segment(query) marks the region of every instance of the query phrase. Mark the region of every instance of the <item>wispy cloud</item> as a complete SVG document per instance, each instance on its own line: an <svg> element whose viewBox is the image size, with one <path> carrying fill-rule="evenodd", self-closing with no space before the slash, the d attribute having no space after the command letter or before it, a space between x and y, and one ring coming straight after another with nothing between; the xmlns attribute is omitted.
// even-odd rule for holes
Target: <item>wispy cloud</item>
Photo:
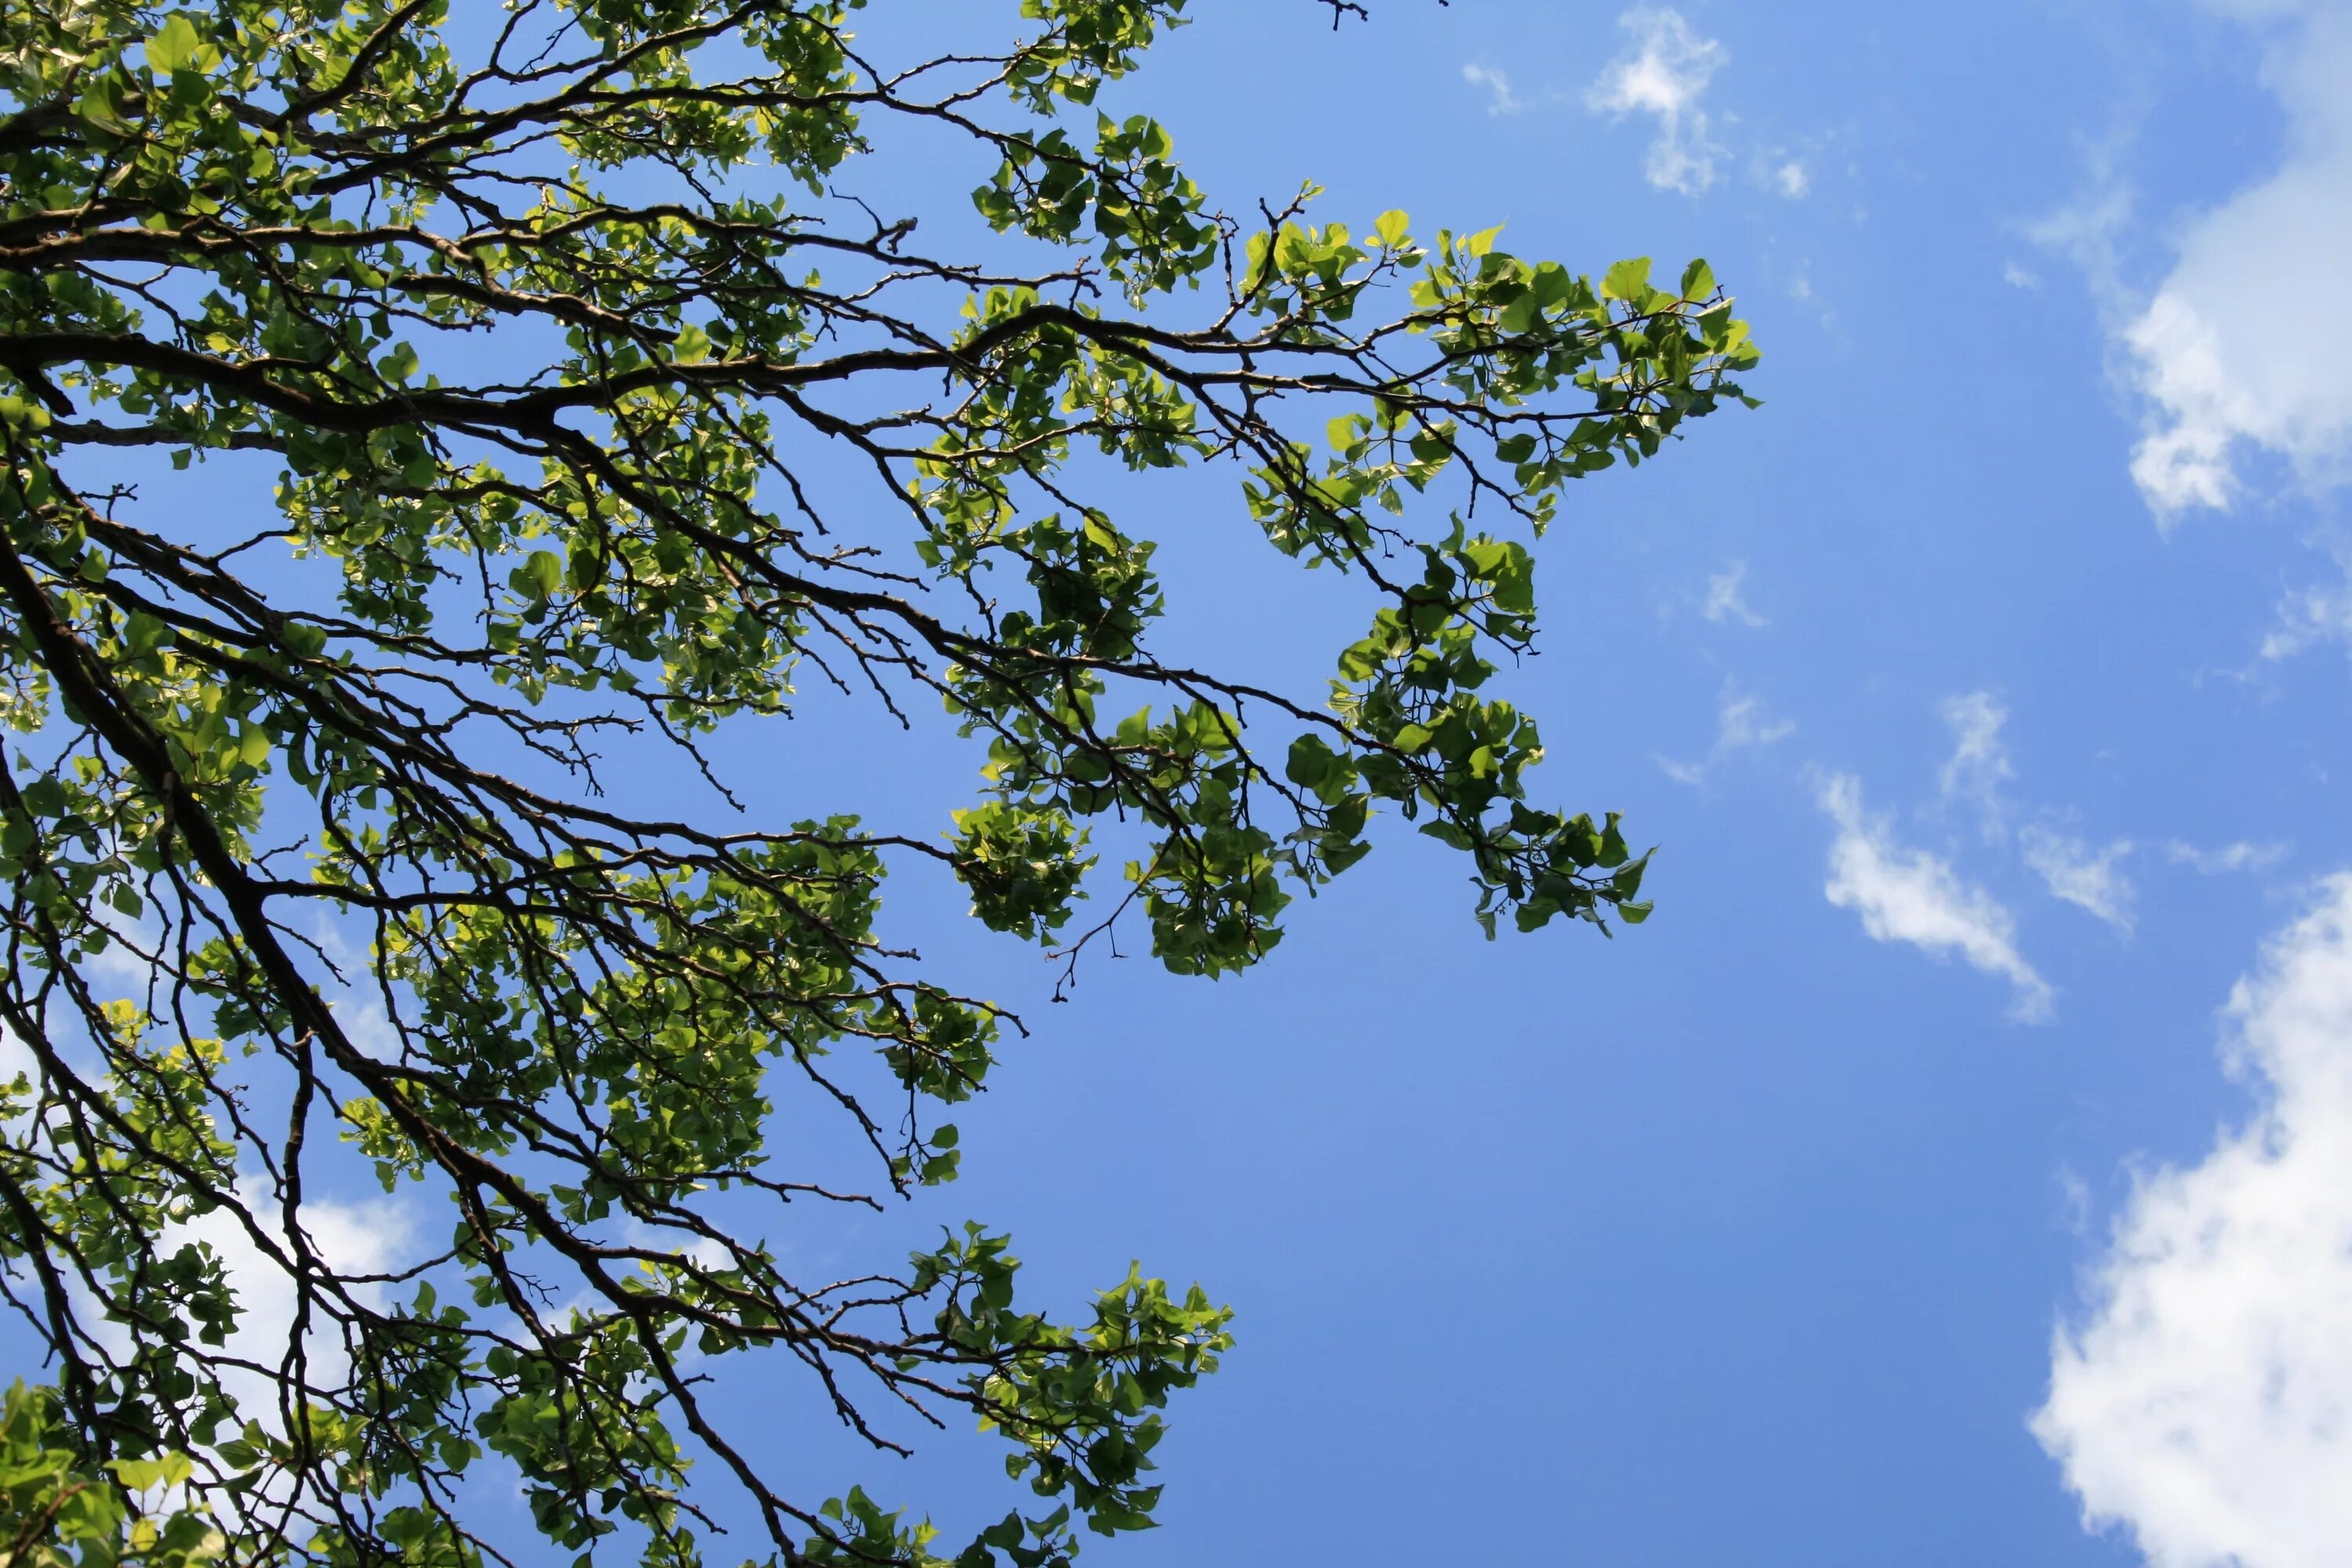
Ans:
<svg viewBox="0 0 2352 1568"><path fill-rule="evenodd" d="M2079 1238L2088 1235L2092 1215L2092 1195L2087 1183L2070 1166L2062 1163L2053 1173L2057 1195L2058 1220L2061 1226L2070 1235Z"/></svg>
<svg viewBox="0 0 2352 1568"><path fill-rule="evenodd" d="M1525 100L1517 96L1507 75L1499 69L1474 64L1465 64L1462 70L1463 79L1473 86L1485 89L1490 97L1486 111L1493 116L1515 115L1526 107Z"/></svg>
<svg viewBox="0 0 2352 1568"><path fill-rule="evenodd" d="M2001 734L2009 715L2007 708L1987 691L1979 690L1946 699L1938 710L1953 735L1955 750L1941 770L1939 783L1945 798L1971 801L1985 814L1989 826L1997 823L2002 812L1999 788L2015 776Z"/></svg>
<svg viewBox="0 0 2352 1568"><path fill-rule="evenodd" d="M2338 552L2339 582L2313 584L2284 595L2276 608L2276 620L2260 646L2261 658L2273 661L2289 658L2316 645L2334 642L2352 649L2352 562Z"/></svg>
<svg viewBox="0 0 2352 1568"><path fill-rule="evenodd" d="M2165 846L2168 858L2174 864L2190 867L2200 874L2210 876L2263 869L2283 860L2289 851L2284 844L2239 841L2210 850L2179 840L2170 840Z"/></svg>
<svg viewBox="0 0 2352 1568"><path fill-rule="evenodd" d="M1895 842L1886 820L1865 813L1858 781L1842 773L1826 780L1818 801L1838 828L1830 853L1825 893L1832 904L1856 911L1867 934L1878 941L1909 943L1939 959L1956 955L1981 972L2009 980L2014 991L2012 1015L2026 1021L2044 1020L2052 1011L2053 990L2017 950L2013 918L1989 892L1962 881L1947 860Z"/></svg>
<svg viewBox="0 0 2352 1568"><path fill-rule="evenodd" d="M2137 306L2124 280L2123 243L2135 226L2137 197L2121 173L2121 154L2129 139L2120 133L2089 149L2086 184L2073 202L2023 227L2026 239L2066 260L2080 272L2106 324L2117 331Z"/></svg>
<svg viewBox="0 0 2352 1568"><path fill-rule="evenodd" d="M1636 112L1655 118L1658 132L1645 157L1645 174L1652 185L1686 195L1700 195L1713 184L1723 150L1710 140L1707 117L1699 103L1711 79L1729 59L1721 43L1697 36L1675 9L1638 6L1621 15L1618 25L1630 39L1627 48L1610 63L1584 95L1588 109L1617 120Z"/></svg>
<svg viewBox="0 0 2352 1568"><path fill-rule="evenodd" d="M1710 576L1703 609L1706 619L1718 624L1735 622L1751 627L1762 627L1768 621L1745 603L1741 591L1747 573L1746 563L1734 563L1727 571Z"/></svg>
<svg viewBox="0 0 2352 1568"><path fill-rule="evenodd" d="M1681 763L1663 757L1658 760L1663 770L1676 782L1696 785L1718 762L1737 751L1769 745L1787 737L1797 730L1794 721L1770 720L1758 698L1741 695L1727 683L1718 712L1717 736L1706 760L1696 764Z"/></svg>
<svg viewBox="0 0 2352 1568"><path fill-rule="evenodd" d="M1800 161L1791 159L1780 163L1773 173L1773 181L1781 195L1790 199L1801 199L1809 194L1811 187L1811 178L1805 165Z"/></svg>
<svg viewBox="0 0 2352 1568"><path fill-rule="evenodd" d="M1795 731L1794 721L1772 721L1765 717L1759 700L1752 697L1732 697L1728 694L1719 715L1718 752L1725 752L1772 743Z"/></svg>
<svg viewBox="0 0 2352 1568"><path fill-rule="evenodd" d="M2352 875L2327 881L2313 910L2270 945L2257 973L2234 989L2226 1063L2255 1079L2266 1103L2244 1127L2224 1132L2210 1155L2192 1169L2162 1169L2140 1181L2093 1276L2086 1319L2054 1334L2050 1396L2031 1425L2082 1500L2086 1525L2126 1527L2153 1568L2309 1568L2341 1562L2352 1532L2352 1332L2347 1332L2352 1293Z"/></svg>
<svg viewBox="0 0 2352 1568"><path fill-rule="evenodd" d="M2053 896L2075 905L2127 934L2133 928L2137 889L2118 864L2134 851L2129 840L2117 840L2095 851L2079 838L2036 825L2026 827L2020 836L2020 847L2026 864L2041 877Z"/></svg>

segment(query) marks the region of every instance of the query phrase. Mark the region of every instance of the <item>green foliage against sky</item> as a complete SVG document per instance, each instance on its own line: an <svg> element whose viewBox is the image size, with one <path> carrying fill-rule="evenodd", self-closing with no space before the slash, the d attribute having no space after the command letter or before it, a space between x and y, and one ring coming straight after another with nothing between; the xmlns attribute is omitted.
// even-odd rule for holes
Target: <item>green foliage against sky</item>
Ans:
<svg viewBox="0 0 2352 1568"><path fill-rule="evenodd" d="M1213 977L1264 957L1292 893L1344 871L1387 813L1464 853L1485 921L1641 921L1643 859L1604 822L1528 804L1536 722L1483 689L1537 628L1529 547L1572 478L1650 454L1756 356L1703 263L1661 286L1637 260L1592 279L1391 212L1351 227L1292 205L1237 221L1194 188L1160 123L1097 111L1183 0L1024 0L993 55L868 59L846 3L517 0L506 6L24 0L0 24L0 700L13 732L0 780L0 874L11 960L0 1016L29 1066L0 1096L0 1250L14 1301L51 1351L55 1392L11 1398L10 1476L153 1478L166 1544L260 1561L462 1563L613 1546L659 1563L698 1561L709 1510L748 1506L789 1560L1041 1563L1151 1519L1160 1410L1227 1345L1225 1310L1136 1272L1071 1327L1016 1304L1007 1241L979 1226L846 1283L793 1279L765 1239L787 1202L865 1205L956 1173L954 1106L982 1086L1006 1016L915 975L875 924L886 867L926 859L959 879L985 925L1065 954L1130 924L1171 970ZM973 804L949 821L750 823L723 810L639 819L601 795L599 755L650 741L698 765L715 728L781 714L809 679L970 735L985 755ZM1374 608L1318 698L1156 658L1154 550L1109 510L1118 472L1217 464L1276 552L1360 581ZM758 1376L813 1378L843 1419L887 1449L908 1409L1001 1430L1033 1513L952 1542L866 1500L798 1498L705 1408L697 1372L755 1351ZM933 255L911 220L859 200L868 164L917 134L971 156L991 243ZM392 1268L353 1269L303 1219L339 1146L446 1230ZM233 533L198 531L163 487L121 484L125 447L259 476ZM832 1107L869 1151L868 1173L780 1169L765 1135L782 1095ZM202 1219L289 1279L294 1315L258 1360L219 1248L188 1237ZM466 1489L519 1474L542 1544L480 1537ZM848 458L867 477L855 500L804 478ZM45 1550L108 1560L114 1522ZM1126 863L1097 874L1096 832Z"/></svg>

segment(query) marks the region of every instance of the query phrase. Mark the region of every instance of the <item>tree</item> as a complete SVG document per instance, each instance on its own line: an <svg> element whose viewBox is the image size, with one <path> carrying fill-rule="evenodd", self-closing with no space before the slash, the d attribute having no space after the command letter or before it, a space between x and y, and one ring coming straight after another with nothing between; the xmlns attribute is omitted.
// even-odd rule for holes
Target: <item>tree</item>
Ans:
<svg viewBox="0 0 2352 1568"><path fill-rule="evenodd" d="M1465 856L1485 924L1643 919L1642 870L1616 826L1526 804L1536 723L1481 687L1536 630L1530 550L1570 479L1648 456L1756 356L1703 263L1662 289L1637 260L1590 279L1389 213L1360 230L1309 217L1312 192L1241 220L1210 206L1152 118L1097 112L1184 0L1022 0L1025 42L929 59L870 59L849 29L856 0L512 0L497 13L431 0L17 0L1 19L0 641L9 743L0 795L8 968L0 1016L24 1068L0 1094L0 1284L47 1350L55 1387L13 1394L1 1436L24 1561L533 1562L614 1535L653 1563L689 1563L730 1479L785 1562L1044 1563L1151 1518L1160 1409L1227 1344L1225 1310L1133 1273L1073 1326L1015 1305L1008 1242L975 1225L847 1283L795 1279L762 1239L793 1204L868 1205L955 1175L953 1106L981 1088L1010 1015L922 978L876 924L886 868L926 864L961 881L975 919L1068 963L1123 922L1172 971L1214 977L1265 957L1287 900L1357 861L1382 809ZM1353 578L1375 607L1322 702L1155 657L1153 549L1112 511L1133 473L1217 464L1276 552ZM758 1351L767 1376L795 1365L879 1448L943 1415L1000 1429L1039 1500L965 1545L868 1501L790 1496L704 1407L699 1372ZM986 753L975 802L948 823L752 822L722 808L708 737L783 712L803 671L913 722L935 705ZM453 1238L389 1267L353 1265L311 1223L341 1148L394 1190L453 1204ZM873 172L917 145L974 163L972 236L930 247L956 215L877 211ZM641 818L601 795L600 748L658 742L708 778L714 805ZM782 1095L828 1105L863 1141L869 1175L778 1168L764 1131ZM142 449L244 489L237 535L214 537L126 476ZM541 1544L484 1539L465 1501L492 1454L525 1485ZM240 1248L289 1280L286 1321L257 1324L225 1256ZM1093 921L1075 919L1102 844L1126 863Z"/></svg>

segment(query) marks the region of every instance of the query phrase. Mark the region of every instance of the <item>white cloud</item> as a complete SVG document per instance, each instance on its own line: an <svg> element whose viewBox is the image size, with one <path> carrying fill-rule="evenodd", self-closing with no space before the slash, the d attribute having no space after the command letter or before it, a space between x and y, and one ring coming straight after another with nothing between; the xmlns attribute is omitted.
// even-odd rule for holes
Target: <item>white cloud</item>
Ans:
<svg viewBox="0 0 2352 1568"><path fill-rule="evenodd" d="M1745 563L1734 563L1727 571L1709 576L1704 608L1705 618L1719 624L1735 621L1750 627L1762 627L1767 620L1744 602L1741 592L1747 570Z"/></svg>
<svg viewBox="0 0 2352 1568"><path fill-rule="evenodd" d="M2352 6L2342 0L2272 0L2263 4L2208 0L2210 7L2270 28L2263 76L2286 116L2288 146L2278 170L2195 220L2182 237L2175 268L2120 333L2150 411L2147 432L2132 457L2132 476L2160 517L2195 507L2226 510L2242 488L2238 461L2250 446L2288 460L2308 484L2340 482L2352 458L2352 292L2345 287L2343 259L2352 253Z"/></svg>
<svg viewBox="0 0 2352 1568"><path fill-rule="evenodd" d="M1486 89L1489 95L1488 114L1500 116L1517 113L1525 107L1525 102L1516 95L1507 74L1500 70L1474 64L1465 64L1463 68L1463 79L1471 85Z"/></svg>
<svg viewBox="0 0 2352 1568"><path fill-rule="evenodd" d="M2002 277L2004 282L2013 288L2032 291L2040 289L2041 280L2037 275L2013 262L2006 262L2003 267Z"/></svg>
<svg viewBox="0 0 2352 1568"><path fill-rule="evenodd" d="M2257 973L2234 989L2227 1063L2263 1089L2266 1103L2244 1127L2222 1131L2211 1154L2189 1170L2165 1168L2140 1181L2092 1277L2087 1319L2053 1335L2051 1394L2031 1425L2082 1500L2086 1525L2127 1528L2153 1568L2334 1568L2352 1535L2352 874L2326 882L2313 911L2271 943Z"/></svg>
<svg viewBox="0 0 2352 1568"><path fill-rule="evenodd" d="M284 1352L294 1318L295 1280L270 1259L225 1208L165 1231L159 1247L166 1252L187 1241L203 1241L218 1256L238 1296L244 1313L229 1348L269 1361ZM349 1203L310 1194L300 1205L299 1224L323 1264L343 1275L390 1273L405 1266L411 1227L400 1205L387 1197ZM291 1257L279 1205L272 1193L257 1182L242 1184L246 1205ZM322 1366L328 1377L341 1375L341 1352L339 1344L310 1350L314 1364Z"/></svg>
<svg viewBox="0 0 2352 1568"><path fill-rule="evenodd" d="M192 1243L202 1243L216 1257L239 1308L238 1322L222 1349L226 1355L274 1369L285 1363L293 1333L298 1297L295 1279L262 1248L226 1206L162 1229L156 1249L165 1257ZM389 1197L346 1202L310 1192L299 1207L301 1231L320 1261L341 1276L391 1274L412 1265L413 1226L405 1207ZM349 1362L339 1326L315 1309L302 1342L310 1384L331 1389L347 1374ZM221 1387L238 1406L240 1418L257 1420L279 1431L279 1380L261 1372L231 1367L221 1373ZM273 1244L290 1259L295 1255L279 1203L268 1184L250 1174L238 1182L238 1197ZM126 1353L130 1341L121 1326L105 1322L86 1299L79 1306L114 1354ZM379 1282L352 1286L351 1295L370 1309L383 1310L388 1294Z"/></svg>
<svg viewBox="0 0 2352 1568"><path fill-rule="evenodd" d="M1709 139L1707 117L1698 104L1713 74L1728 61L1728 53L1718 41L1699 37L1675 9L1636 6L1619 16L1619 27L1630 36L1631 46L1607 66L1584 96L1589 110L1618 119L1637 112L1655 117L1659 133L1645 155L1645 176L1654 186L1694 195L1707 190L1716 177L1716 162L1724 151Z"/></svg>
<svg viewBox="0 0 2352 1568"><path fill-rule="evenodd" d="M2345 576L2341 583L2311 584L2284 595L2277 607L2277 622L2260 646L2262 658L2279 661L2292 657L2318 643L2337 642L2352 648L2352 561L2338 559Z"/></svg>
<svg viewBox="0 0 2352 1568"><path fill-rule="evenodd" d="M2054 1173L2054 1184L2057 1189L2059 1224L2068 1234L2079 1237L2088 1236L2092 1212L2092 1195L2087 1183L2070 1166L2062 1164Z"/></svg>
<svg viewBox="0 0 2352 1568"><path fill-rule="evenodd" d="M2132 929L2136 887L2116 864L2134 850L2129 840L2116 840L2095 853L2082 840L2036 825L2025 828L2019 842L2026 864L2042 877L2053 897L2076 905L2127 934Z"/></svg>
<svg viewBox="0 0 2352 1568"><path fill-rule="evenodd" d="M2009 715L2006 708L1988 692L1979 690L1946 699L1938 710L1954 736L1955 752L1940 771L1940 786L1945 797L1974 801L1991 820L2000 816L1999 786L2015 776L2000 734Z"/></svg>
<svg viewBox="0 0 2352 1568"><path fill-rule="evenodd" d="M1718 714L1717 736L1706 760L1696 764L1681 763L1663 757L1658 760L1663 770L1676 782L1696 785L1715 764L1736 751L1771 744L1794 732L1797 725L1791 721L1774 721L1766 716L1759 699L1740 695L1727 683Z"/></svg>
<svg viewBox="0 0 2352 1568"><path fill-rule="evenodd" d="M2240 840L2216 849L2207 849L2175 839L2166 844L2167 858L2174 864L2189 866L2202 875L2210 876L2266 868L2283 859L2288 852L2287 846L2276 843L2262 844Z"/></svg>
<svg viewBox="0 0 2352 1568"><path fill-rule="evenodd" d="M2135 228L2137 198L2124 171L2135 132L2135 121L2124 115L2104 135L2083 145L2085 182L2074 202L2023 227L2022 236L2037 246L2063 257L2082 273L2106 327L2118 329L2125 315L2137 305L2124 283L2123 243Z"/></svg>
<svg viewBox="0 0 2352 1568"><path fill-rule="evenodd" d="M1956 954L1979 970L2009 980L2015 990L2012 1015L2026 1021L2046 1018L2052 1008L2053 990L2018 952L2011 915L1983 889L1962 882L1947 861L1894 842L1886 821L1864 814L1858 782L1848 775L1834 775L1822 787L1818 802L1839 827L1831 849L1825 894L1833 905L1856 910L1867 934L1878 941L1908 942L1940 959Z"/></svg>
<svg viewBox="0 0 2352 1568"><path fill-rule="evenodd" d="M1772 743L1795 731L1796 726L1792 721L1775 721L1765 718L1759 700L1751 697L1734 697L1728 691L1719 715L1718 752Z"/></svg>
<svg viewBox="0 0 2352 1568"><path fill-rule="evenodd" d="M203 1244L215 1256L238 1304L239 1321L224 1347L226 1355L272 1368L284 1363L292 1336L298 1295L295 1279L258 1244L230 1209L223 1207L164 1226L155 1238L158 1254L167 1257L188 1244ZM324 1266L345 1277L394 1273L413 1264L414 1227L406 1206L388 1196L346 1201L321 1193L314 1171L298 1211L301 1235ZM156 931L138 921L110 921L115 940L85 963L85 973L122 994L138 996L157 982L158 971L147 957L160 944ZM371 1055L394 1059L404 1048L380 1001L354 989L331 984L324 990L345 1030ZM238 1199L273 1245L289 1259L299 1255L273 1186L249 1169L236 1183ZM332 1387L346 1374L349 1360L337 1325L315 1310L302 1345L313 1386ZM278 1429L279 1383L260 1373L233 1367L222 1373L222 1386L247 1416ZM42 1075L38 1059L25 1043L0 1026L0 1082L24 1071L38 1089ZM113 1352L127 1352L130 1338L76 1288L77 1310ZM321 921L311 934L332 961L348 970L361 956L342 931ZM388 1297L381 1282L351 1286L349 1293L364 1306L380 1310ZM106 1070L95 1060L79 1069L93 1077ZM60 1043L87 1048L87 1040Z"/></svg>
<svg viewBox="0 0 2352 1568"><path fill-rule="evenodd" d="M1790 199L1801 199L1810 192L1810 177L1802 163L1792 159L1780 163L1774 172L1774 181L1782 195Z"/></svg>

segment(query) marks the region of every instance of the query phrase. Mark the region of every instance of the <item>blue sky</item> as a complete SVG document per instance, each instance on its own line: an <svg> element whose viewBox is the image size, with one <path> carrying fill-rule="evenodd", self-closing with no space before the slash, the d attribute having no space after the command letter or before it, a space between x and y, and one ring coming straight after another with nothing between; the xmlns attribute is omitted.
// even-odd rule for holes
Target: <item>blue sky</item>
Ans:
<svg viewBox="0 0 2352 1568"><path fill-rule="evenodd" d="M1505 224L1508 247L1595 270L1622 256L1708 257L1757 326L1765 408L1709 420L1654 466L1589 480L1541 551L1544 655L1507 679L1551 744L1537 795L1625 813L1656 861L1657 918L1612 943L1576 931L1480 941L1457 864L1433 845L1392 839L1312 908L1261 971L1214 985L1097 961L1065 1007L1043 1005L1053 975L909 894L899 910L929 955L1037 1020L965 1127L965 1179L908 1215L800 1246L823 1260L965 1214L1012 1228L1036 1289L1072 1301L1136 1258L1235 1305L1240 1348L1174 1415L1161 1531L1094 1548L1105 1562L1248 1564L1487 1554L1580 1564L2319 1565L2352 1533L2352 898L2347 703L2352 612L2338 479L2352 442L2352 315L2336 276L2352 246L2352 131L2326 89L2352 73L2352 6L2106 3L1964 7L1383 4L1335 36L1318 6L1208 2L1116 101L1161 117L1212 197L1238 211L1316 179L1327 218L1405 207L1423 226ZM1171 609L1160 652L1247 662L1311 691L1363 605L1266 557L1221 476L1132 497L1121 521L1161 542ZM975 1518L1003 1503L987 1444L944 1438L895 1466L778 1418L777 1455L812 1478ZM869 727L813 775L764 774L780 801L940 811L965 788L954 748ZM786 743L744 734L742 762L796 755L859 720L818 708ZM973 170L912 173L907 201L950 211ZM917 38L946 12L874 10L870 37ZM802 1408L754 1378L745 1411Z"/></svg>
<svg viewBox="0 0 2352 1568"><path fill-rule="evenodd" d="M1005 1067L951 1204L1012 1226L1038 1275L1073 1290L1138 1256L1235 1304L1241 1345L1164 1448L1168 1529L1098 1553L1138 1563L1504 1556L1585 1564L2321 1564L2351 1535L2352 957L2346 658L2352 632L2339 478L2352 444L2352 7L2339 5L1609 5L1387 3L1335 37L1309 6L1207 5L1137 84L1213 196L1236 207L1315 177L1328 215L1507 226L1510 248L1596 268L1622 255L1708 256L1758 327L1764 409L1709 421L1654 468L1590 480L1542 551L1546 652L1512 680L1552 742L1539 794L1622 809L1658 856L1656 920L1612 944L1572 933L1479 942L1444 855L1391 842L1312 910L1265 971L1213 987L1103 964ZM1294 581L1270 571L1208 594L1209 567L1248 542L1229 515L1185 510L1165 522L1175 636L1317 674L1332 641Z"/></svg>
<svg viewBox="0 0 2352 1568"><path fill-rule="evenodd" d="M776 1239L809 1265L898 1254L971 1215L1013 1231L1038 1296L1069 1311L1135 1258L1235 1306L1238 1349L1172 1413L1162 1531L1088 1549L1105 1565L1522 1559L1574 1565L2320 1565L2352 1531L2352 552L2341 484L2352 468L2352 4L2345 0L2086 0L1955 6L1384 0L1339 32L1309 0L1196 0L1197 25L1171 37L1114 101L1161 118L1212 199L1238 213L1318 180L1320 216L1363 223L1388 207L1591 272L1625 255L1709 258L1763 343L1762 408L1706 419L1656 463L1586 480L1539 551L1544 651L1503 682L1547 727L1544 800L1620 811L1655 860L1654 920L1608 943L1583 929L1481 941L1456 858L1399 836L1310 906L1267 965L1214 985L1097 957L1058 1006L1052 966L971 927L952 889L908 871L891 914L950 982L1003 999L1033 1021L962 1127L964 1179L891 1215ZM1211 658L1313 693L1365 612L1347 584L1302 577L1263 546L1225 475L1181 477L1128 496L1120 522L1163 543L1166 658ZM865 808L877 824L928 833L971 793L971 751L813 693L792 725L730 731L719 757L761 816ZM739 1370L720 1392L800 1496L846 1488L932 1508L951 1538L1008 1506L993 1440L950 1433L903 1463L837 1441L810 1388ZM882 193L950 232L983 167L914 162ZM267 474L225 462L173 496L224 527ZM868 36L916 45L975 11L929 0L870 11ZM383 1247L424 1221L355 1197L319 1219ZM614 781L624 798L677 787L652 771Z"/></svg>

